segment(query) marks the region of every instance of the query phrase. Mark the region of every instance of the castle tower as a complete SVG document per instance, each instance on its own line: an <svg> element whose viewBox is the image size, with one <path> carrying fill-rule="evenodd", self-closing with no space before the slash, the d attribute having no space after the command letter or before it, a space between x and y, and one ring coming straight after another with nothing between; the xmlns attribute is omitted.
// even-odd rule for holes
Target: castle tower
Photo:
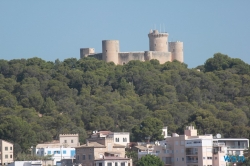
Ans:
<svg viewBox="0 0 250 166"><path fill-rule="evenodd" d="M183 51L183 42L178 41L176 42L169 42L169 52L173 53L172 54L172 61L175 60L177 60L182 63L184 62Z"/></svg>
<svg viewBox="0 0 250 166"><path fill-rule="evenodd" d="M109 62L114 62L117 66L118 62L118 54L120 50L119 49L119 41L117 40L103 40L102 43L102 57L104 61Z"/></svg>
<svg viewBox="0 0 250 166"><path fill-rule="evenodd" d="M152 32L152 29L148 35L149 39L149 48L150 46L149 50L151 51L155 51L168 52L168 33L159 33L158 30L153 30Z"/></svg>
<svg viewBox="0 0 250 166"><path fill-rule="evenodd" d="M88 57L88 55L92 54L96 53L95 52L94 48L81 48L80 51L80 58Z"/></svg>

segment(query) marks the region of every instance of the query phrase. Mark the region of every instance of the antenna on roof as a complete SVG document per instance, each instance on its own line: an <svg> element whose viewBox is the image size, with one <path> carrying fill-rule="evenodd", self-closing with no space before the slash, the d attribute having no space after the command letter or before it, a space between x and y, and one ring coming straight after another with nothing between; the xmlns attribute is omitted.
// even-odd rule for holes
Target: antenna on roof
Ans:
<svg viewBox="0 0 250 166"><path fill-rule="evenodd" d="M161 32L161 23L160 25L160 34Z"/></svg>
<svg viewBox="0 0 250 166"><path fill-rule="evenodd" d="M165 33L166 32L165 29L165 24L163 24L164 32Z"/></svg>

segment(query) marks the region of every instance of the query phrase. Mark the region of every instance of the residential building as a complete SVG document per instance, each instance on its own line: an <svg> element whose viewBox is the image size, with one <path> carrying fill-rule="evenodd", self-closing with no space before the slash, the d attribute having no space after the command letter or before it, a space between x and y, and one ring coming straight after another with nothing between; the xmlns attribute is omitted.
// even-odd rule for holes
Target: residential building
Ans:
<svg viewBox="0 0 250 166"><path fill-rule="evenodd" d="M93 135L92 133L91 138L107 137L108 136L109 138L113 138L114 142L117 144L127 146L130 142L130 133L128 132L119 132L103 131L93 131Z"/></svg>
<svg viewBox="0 0 250 166"><path fill-rule="evenodd" d="M13 148L13 144L7 141L0 139L0 165L8 165L8 164L13 162L14 161L13 158L13 153L14 149Z"/></svg>
<svg viewBox="0 0 250 166"><path fill-rule="evenodd" d="M42 166L43 164L43 162L41 161L15 161L11 163L7 166Z"/></svg>
<svg viewBox="0 0 250 166"><path fill-rule="evenodd" d="M212 134L200 135L197 134L197 130L192 126L187 126L185 132L184 130L184 135L179 135L175 133L172 134L172 137L168 137L163 141L142 145L137 146L138 158L142 157L143 155L150 154L155 155L160 157L165 164L165 166L213 166L226 166L227 162L224 157L228 155L237 155L242 156L244 151L249 147L249 140L242 138L222 138L218 137L214 138Z"/></svg>
<svg viewBox="0 0 250 166"><path fill-rule="evenodd" d="M65 147L57 148L51 148L47 147L45 148L41 148L37 149L36 155L39 156L43 156L52 155L52 158L54 162L54 165L56 165L56 162L60 162L63 159L75 159L75 148L63 148Z"/></svg>
<svg viewBox="0 0 250 166"><path fill-rule="evenodd" d="M60 148L62 145L65 149L66 148L70 147L68 148L76 147L80 145L79 140L79 135L77 134L60 134L59 136L59 140L54 140L50 142L47 142L39 144L35 147L38 149L39 148L51 147L49 148Z"/></svg>
<svg viewBox="0 0 250 166"><path fill-rule="evenodd" d="M79 140L79 135L77 134L60 134L59 136L59 140L54 140L51 142L47 142L42 144L38 144L33 152L34 153L39 156L43 156L52 155L52 159L54 160L54 164L55 166L57 162L61 162L62 159L75 159L75 147L79 146L80 145Z"/></svg>
<svg viewBox="0 0 250 166"><path fill-rule="evenodd" d="M81 164L83 166L95 166L93 165L100 166L132 166L132 160L126 157L125 152L125 148L128 143L129 139L129 133L114 133L109 131L101 131L99 132L94 132L91 137L92 138L87 139L87 140L86 144L76 147L76 162L77 164ZM128 137L126 137L127 135L128 134Z"/></svg>
<svg viewBox="0 0 250 166"><path fill-rule="evenodd" d="M95 166L130 166L130 165L132 166L132 160L128 158L118 157L106 157L102 159L96 159L94 163Z"/></svg>

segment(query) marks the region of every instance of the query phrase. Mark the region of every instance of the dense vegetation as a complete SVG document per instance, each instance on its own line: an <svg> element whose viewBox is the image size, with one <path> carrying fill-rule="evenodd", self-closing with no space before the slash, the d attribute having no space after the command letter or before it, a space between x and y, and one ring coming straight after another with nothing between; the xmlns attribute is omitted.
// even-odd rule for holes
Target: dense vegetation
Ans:
<svg viewBox="0 0 250 166"><path fill-rule="evenodd" d="M196 69L188 69L187 65L176 62L170 62L160 65L156 59L146 62L132 61L122 66L90 58L78 60L73 58L62 61L47 62L39 58L7 60L0 60L0 138L15 143L15 151L27 151L31 146L58 138L59 133L79 133L82 143L93 130L132 131L132 141L139 141L145 138L142 131L147 131L153 141L158 138L157 133L149 131L152 125L168 126L170 133L174 132L183 133L183 127L189 124L195 125L200 134L209 133L213 134L220 133L225 137L244 137L249 138L250 128L249 120L250 116L250 66L239 59L234 59L222 54L218 53ZM146 117L151 122L147 123ZM148 129L142 128L148 126Z"/></svg>
<svg viewBox="0 0 250 166"><path fill-rule="evenodd" d="M141 157L136 165L137 166L164 166L163 160L162 162L161 160L158 156L152 155L146 155Z"/></svg>

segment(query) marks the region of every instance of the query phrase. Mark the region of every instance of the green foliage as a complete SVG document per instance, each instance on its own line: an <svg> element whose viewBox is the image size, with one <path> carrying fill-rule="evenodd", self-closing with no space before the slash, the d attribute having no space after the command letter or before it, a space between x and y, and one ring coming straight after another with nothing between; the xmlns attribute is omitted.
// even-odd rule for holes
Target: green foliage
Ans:
<svg viewBox="0 0 250 166"><path fill-rule="evenodd" d="M132 131L134 135L136 141L144 141L150 139L151 141L162 140L163 140L162 132L163 124L159 119L151 117L146 117L139 126L135 126Z"/></svg>
<svg viewBox="0 0 250 166"><path fill-rule="evenodd" d="M141 157L137 163L137 166L164 166L164 164L158 156L152 155L148 155Z"/></svg>
<svg viewBox="0 0 250 166"><path fill-rule="evenodd" d="M132 159L133 163L133 165L137 165L138 159L138 153L133 150L126 150L126 156L131 159Z"/></svg>
<svg viewBox="0 0 250 166"><path fill-rule="evenodd" d="M204 65L199 66L195 69L188 69L187 65L177 61L161 64L156 60L144 62L138 61L131 61L125 65L116 65L92 58L86 58L78 60L74 58L70 58L63 61L47 62L39 58L4 60L0 60L0 138L14 143L15 154L23 152L29 152L30 147L40 143L58 139L59 134L80 133L80 141L83 143L90 133L94 130L131 131L131 141L143 141L150 136L151 140L161 140L161 126L168 126L168 132L182 132L185 125L192 124L196 126L200 134L209 133L213 134L220 133L225 137L249 137L250 129L250 86L250 74L249 65L239 59L231 58L229 56L218 53L206 61Z"/></svg>

